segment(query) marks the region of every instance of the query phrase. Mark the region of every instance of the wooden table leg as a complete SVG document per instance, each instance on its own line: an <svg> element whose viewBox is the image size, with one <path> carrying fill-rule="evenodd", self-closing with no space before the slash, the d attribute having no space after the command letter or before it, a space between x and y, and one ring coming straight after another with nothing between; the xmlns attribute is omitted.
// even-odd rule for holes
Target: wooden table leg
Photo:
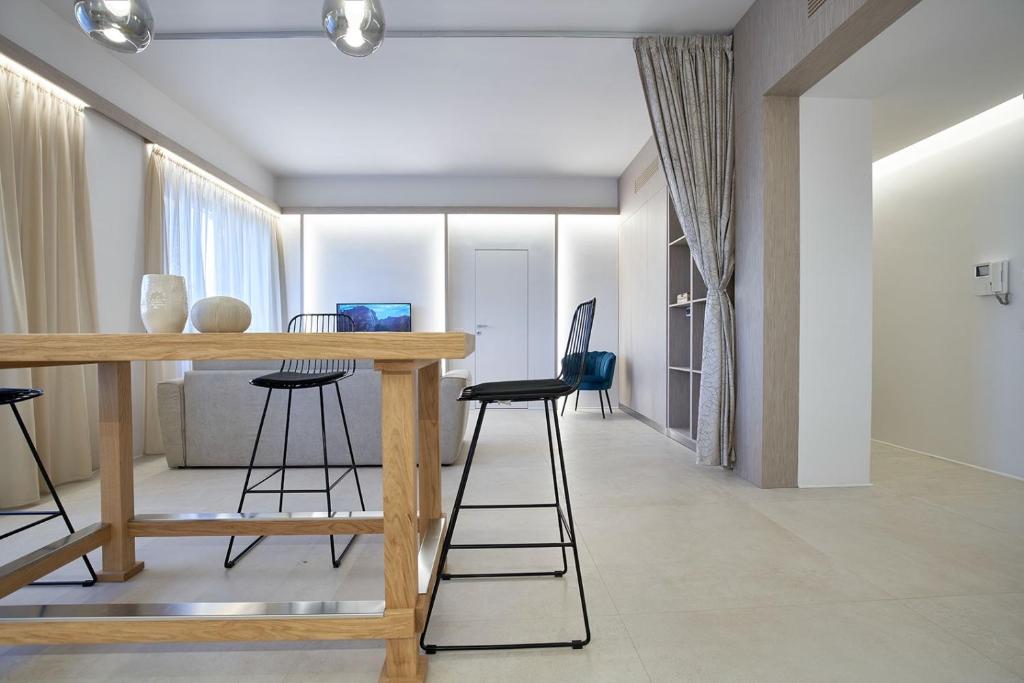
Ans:
<svg viewBox="0 0 1024 683"><path fill-rule="evenodd" d="M417 366L407 363L376 363L381 372L382 408L382 439L385 599L386 609L415 609L418 592L418 546L416 489L417 409L418 397L416 387ZM426 658L419 653L417 635L413 629L408 638L386 640L386 659L380 679L381 683L421 683L425 680Z"/></svg>
<svg viewBox="0 0 1024 683"><path fill-rule="evenodd" d="M421 534L425 532L431 520L440 518L442 513L439 416L440 363L433 363L418 370L419 480L419 529Z"/></svg>
<svg viewBox="0 0 1024 683"><path fill-rule="evenodd" d="M99 392L101 521L110 525L110 540L102 546L102 568L98 575L99 581L116 582L126 581L143 569L143 563L136 561L134 540L128 533L128 522L134 515L131 362L111 362L98 364L98 382Z"/></svg>

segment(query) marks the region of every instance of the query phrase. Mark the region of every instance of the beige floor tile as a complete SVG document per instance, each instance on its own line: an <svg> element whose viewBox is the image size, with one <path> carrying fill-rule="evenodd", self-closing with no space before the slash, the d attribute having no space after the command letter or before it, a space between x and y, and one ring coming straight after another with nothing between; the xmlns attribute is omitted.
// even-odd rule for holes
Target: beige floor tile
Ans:
<svg viewBox="0 0 1024 683"><path fill-rule="evenodd" d="M935 683L1018 681L1017 677L896 601L885 601L816 606L784 607L626 616L622 617L653 682L702 682L735 681L795 683L806 681L889 681Z"/></svg>
<svg viewBox="0 0 1024 683"><path fill-rule="evenodd" d="M882 588L894 597L919 597L960 594L1024 591L1024 546L1017 537L986 526L913 498L893 498L868 501L753 502L758 510L802 539L831 557L850 571Z"/></svg>
<svg viewBox="0 0 1024 683"><path fill-rule="evenodd" d="M907 600L904 604L983 654L1019 676L1024 677L1024 594L1008 594L1010 595L960 596Z"/></svg>
<svg viewBox="0 0 1024 683"><path fill-rule="evenodd" d="M692 452L620 412L602 422L599 412L568 412L561 423L595 643L580 652L568 650L442 654L431 658L431 681L629 681L730 680L1003 680L1020 669L1024 583L1024 483L877 444L873 448L874 487L762 491L729 472L695 465ZM330 568L325 538L281 537L266 540L232 571L222 567L226 538L139 539L137 552L148 568L131 582L86 588L26 588L0 600L0 604L104 602L379 599L383 596L381 537L360 537L339 569ZM384 654L381 642L279 643L0 649L0 681L377 681ZM572 570L564 579L446 582L431 629L461 639L577 638L582 625ZM553 496L543 411L490 411L465 501L495 503L546 502ZM168 470L161 458L144 457L135 464L139 512L234 510L245 474L238 470ZM559 532L550 511L464 512L458 541L556 541ZM546 549L452 552L452 571L561 568L560 552ZM79 527L99 519L96 478L62 487L62 495ZM0 546L0 564L63 534L57 525L7 539ZM380 468L364 468L359 472L368 509L381 509ZM336 488L336 509L358 507L351 477ZM462 471L458 465L443 470L446 505L451 506ZM323 509L320 496L285 498L288 510ZM276 497L264 496L249 501L246 509L276 509ZM82 569L72 564L54 576L73 579ZM311 471L293 475L296 482L320 476ZM888 596L919 599L878 602Z"/></svg>
<svg viewBox="0 0 1024 683"><path fill-rule="evenodd" d="M829 557L805 545L793 543L781 546L770 554L748 555L739 562L724 562L714 569L685 570L677 563L658 563L600 564L598 569L619 614L652 613L746 607L791 605L880 599L889 597L883 590L844 569Z"/></svg>
<svg viewBox="0 0 1024 683"><path fill-rule="evenodd" d="M580 511L578 523L592 555L599 566L607 564L644 564L652 562L674 562L685 572L718 567L733 563L742 563L752 556L759 557L783 551L786 546L800 541L797 537L749 506L739 501L701 505L651 506L613 508L591 508Z"/></svg>
<svg viewBox="0 0 1024 683"><path fill-rule="evenodd" d="M963 516L982 525L1024 537L1024 482L1021 482L1021 490L1004 493L954 495L930 495L925 500L946 510Z"/></svg>

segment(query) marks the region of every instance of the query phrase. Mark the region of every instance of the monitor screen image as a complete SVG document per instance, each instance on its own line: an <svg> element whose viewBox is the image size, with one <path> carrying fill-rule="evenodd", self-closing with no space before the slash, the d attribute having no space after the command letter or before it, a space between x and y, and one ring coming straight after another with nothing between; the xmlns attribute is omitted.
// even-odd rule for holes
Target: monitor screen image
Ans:
<svg viewBox="0 0 1024 683"><path fill-rule="evenodd" d="M337 313L346 315L352 319L356 332L411 332L411 303L337 303Z"/></svg>

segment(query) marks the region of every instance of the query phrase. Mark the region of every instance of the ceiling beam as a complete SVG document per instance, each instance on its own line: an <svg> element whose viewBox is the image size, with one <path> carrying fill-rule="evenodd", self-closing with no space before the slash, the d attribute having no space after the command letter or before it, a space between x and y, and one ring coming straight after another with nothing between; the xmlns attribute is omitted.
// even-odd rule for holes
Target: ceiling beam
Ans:
<svg viewBox="0 0 1024 683"><path fill-rule="evenodd" d="M561 39L615 39L627 40L652 34L648 33L612 31L555 31L533 30L388 30L385 35L386 39L475 38L522 38ZM321 38L326 35L322 29L316 30L260 30L238 31L187 31L156 33L154 40L173 41L236 40L255 40L309 38Z"/></svg>

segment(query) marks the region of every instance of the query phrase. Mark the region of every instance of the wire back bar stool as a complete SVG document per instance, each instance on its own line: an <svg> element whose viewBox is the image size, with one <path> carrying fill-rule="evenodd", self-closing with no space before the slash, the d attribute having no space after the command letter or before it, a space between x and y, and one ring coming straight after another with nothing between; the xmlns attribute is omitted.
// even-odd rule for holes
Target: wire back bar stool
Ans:
<svg viewBox="0 0 1024 683"><path fill-rule="evenodd" d="M284 360L279 371L255 378L250 383L254 386L268 389L237 511L242 514L247 496L251 494L270 494L278 496L278 512L284 512L284 494L311 494L322 493L326 496L327 512L333 515L332 490L349 475L353 473L361 508L366 509L354 455L343 401L338 383L355 373L355 359ZM288 442L291 425L292 395L295 390L317 389L319 393L320 417L324 478L324 488L286 488L285 481L288 468ZM281 465L255 483L251 483L253 471L271 397L275 390L287 391L287 408ZM328 459L324 388L334 384L351 464L332 483ZM338 313L301 314L290 319L288 333L335 333L356 331L351 317ZM235 535L229 541L224 563L225 568L232 568L266 537L261 535L232 557ZM339 566L356 537L352 534L340 554L336 554L335 536L330 535L331 562L335 569ZM280 478L277 488L260 487L279 474Z"/></svg>
<svg viewBox="0 0 1024 683"><path fill-rule="evenodd" d="M596 305L596 298L579 305L576 309L559 377L552 379L493 382L466 387L458 399L462 401L474 400L480 402L479 412L441 552L439 580L434 584L420 641L421 648L428 654L457 650L487 650L566 647L581 649L591 641L591 633L581 572L577 539L570 498L557 406L558 399L572 394L582 381ZM441 582L456 579L516 578L533 577L564 577L568 571L567 550L571 548L579 593L584 630L584 638L562 641L522 642L496 644L442 645L427 642L427 633ZM553 489L553 502L513 504L465 504L463 500L473 463L483 422L488 406L497 402L519 402L542 401L544 405ZM462 544L452 543L461 510L493 510L550 508L554 510L560 542L526 543L484 543ZM447 571L448 554L453 550L531 549L558 548L561 552L561 568L544 571L473 573L452 573ZM555 448L557 442L557 468Z"/></svg>

